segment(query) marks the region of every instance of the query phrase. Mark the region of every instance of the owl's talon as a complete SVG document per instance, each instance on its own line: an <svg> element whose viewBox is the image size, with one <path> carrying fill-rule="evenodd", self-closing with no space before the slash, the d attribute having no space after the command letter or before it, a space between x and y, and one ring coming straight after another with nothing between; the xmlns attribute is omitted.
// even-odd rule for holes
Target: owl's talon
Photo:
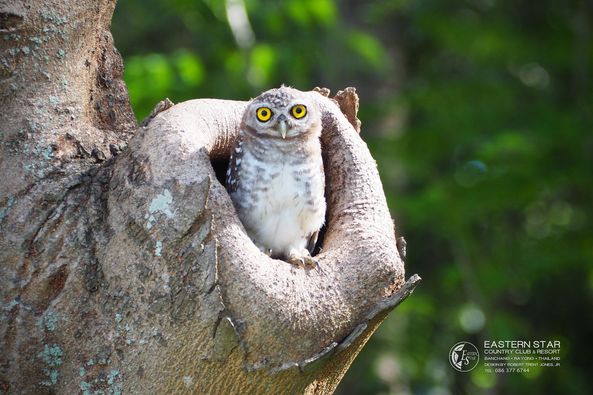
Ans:
<svg viewBox="0 0 593 395"><path fill-rule="evenodd" d="M305 264L303 259L302 258L292 257L287 259L287 262L294 266L298 267L299 268L305 268Z"/></svg>
<svg viewBox="0 0 593 395"><path fill-rule="evenodd" d="M320 266L317 260L314 258L310 256L303 257L305 265L310 268L314 268L320 270Z"/></svg>
<svg viewBox="0 0 593 395"><path fill-rule="evenodd" d="M301 257L297 256L292 256L288 257L287 262L300 268L307 269L314 269L321 270L320 266L318 262L315 258L306 255Z"/></svg>

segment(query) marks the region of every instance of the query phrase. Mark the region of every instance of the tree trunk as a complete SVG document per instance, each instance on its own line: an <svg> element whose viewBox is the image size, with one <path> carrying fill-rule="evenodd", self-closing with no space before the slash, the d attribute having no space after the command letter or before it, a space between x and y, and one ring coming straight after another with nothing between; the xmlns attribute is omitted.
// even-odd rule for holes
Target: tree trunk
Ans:
<svg viewBox="0 0 593 395"><path fill-rule="evenodd" d="M137 127L121 77L123 66L108 29L116 1L32 0L0 0L0 95L1 155L0 214L1 310L0 390L7 393L142 393L288 393L331 394L352 361L387 313L410 293L419 279L416 275L404 285L404 269L396 244L393 227L375 164L358 133L357 96L350 88L329 99L325 90L314 92L323 110L323 149L327 183L328 215L318 270L303 270L261 254L246 235L212 165L223 166L236 136L245 102L194 99L171 107L164 101L145 126Z"/></svg>

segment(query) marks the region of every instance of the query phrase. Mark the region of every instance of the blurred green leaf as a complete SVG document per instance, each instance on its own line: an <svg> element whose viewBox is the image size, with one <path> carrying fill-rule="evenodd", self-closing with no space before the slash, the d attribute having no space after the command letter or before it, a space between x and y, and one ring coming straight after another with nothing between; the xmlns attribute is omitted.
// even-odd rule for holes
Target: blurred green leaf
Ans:
<svg viewBox="0 0 593 395"><path fill-rule="evenodd" d="M352 50L363 59L372 67L379 70L385 67L384 51L380 42L371 35L359 32L351 32L348 36L348 43Z"/></svg>
<svg viewBox="0 0 593 395"><path fill-rule="evenodd" d="M250 68L248 78L255 86L264 86L270 83L273 75L277 59L275 51L271 46L264 44L257 44L252 50L250 56Z"/></svg>
<svg viewBox="0 0 593 395"><path fill-rule="evenodd" d="M174 60L175 62L181 78L183 82L189 86L197 86L204 80L204 68L198 56L186 51L182 51L177 53Z"/></svg>

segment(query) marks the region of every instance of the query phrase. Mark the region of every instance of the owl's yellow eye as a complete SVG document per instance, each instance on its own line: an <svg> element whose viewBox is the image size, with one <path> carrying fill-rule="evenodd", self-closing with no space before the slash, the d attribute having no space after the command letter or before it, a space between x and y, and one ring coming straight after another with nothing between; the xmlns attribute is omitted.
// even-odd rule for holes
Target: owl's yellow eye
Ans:
<svg viewBox="0 0 593 395"><path fill-rule="evenodd" d="M302 118L307 114L307 110L306 106L299 104L294 106L291 109L291 113L294 118L298 119Z"/></svg>
<svg viewBox="0 0 593 395"><path fill-rule="evenodd" d="M271 118L272 114L272 112L270 108L266 107L261 107L256 110L256 115L258 120L262 122L266 122L267 121Z"/></svg>

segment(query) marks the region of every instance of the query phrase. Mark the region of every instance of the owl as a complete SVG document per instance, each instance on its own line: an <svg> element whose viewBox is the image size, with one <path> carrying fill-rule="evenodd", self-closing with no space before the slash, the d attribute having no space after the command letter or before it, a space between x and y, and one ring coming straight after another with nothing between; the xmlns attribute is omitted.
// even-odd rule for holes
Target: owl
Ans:
<svg viewBox="0 0 593 395"><path fill-rule="evenodd" d="M320 136L322 128L320 111L312 95L289 87L281 86L280 88L268 90L251 101L244 112L238 139L231 156L226 181L226 187L240 219L250 237L260 250L274 258L281 258L294 265L305 267L318 267L317 261L311 256L325 218L326 202L324 197L325 181L321 151Z"/></svg>

